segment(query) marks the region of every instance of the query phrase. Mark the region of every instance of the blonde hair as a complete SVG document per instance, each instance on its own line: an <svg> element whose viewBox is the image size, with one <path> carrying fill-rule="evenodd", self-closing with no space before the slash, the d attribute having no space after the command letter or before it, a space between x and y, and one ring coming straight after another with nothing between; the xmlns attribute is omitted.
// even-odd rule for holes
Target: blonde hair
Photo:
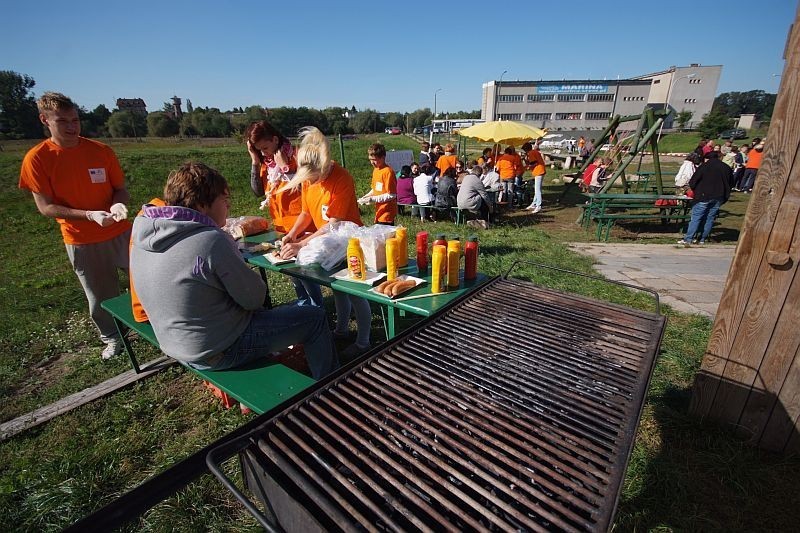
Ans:
<svg viewBox="0 0 800 533"><path fill-rule="evenodd" d="M324 179L330 173L333 163L330 156L330 149L328 141L324 134L316 127L309 126L301 129L299 134L300 144L297 153L297 171L293 178L282 187L282 189L294 189L311 179Z"/></svg>
<svg viewBox="0 0 800 533"><path fill-rule="evenodd" d="M67 111L73 109L77 109L77 105L68 97L61 93L55 92L45 92L37 101L37 107L40 114L44 114L49 111Z"/></svg>

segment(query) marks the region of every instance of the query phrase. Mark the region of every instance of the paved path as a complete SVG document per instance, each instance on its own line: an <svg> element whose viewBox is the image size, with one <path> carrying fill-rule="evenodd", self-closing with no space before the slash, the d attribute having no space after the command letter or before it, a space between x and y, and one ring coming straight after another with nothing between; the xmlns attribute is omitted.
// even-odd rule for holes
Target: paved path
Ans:
<svg viewBox="0 0 800 533"><path fill-rule="evenodd" d="M735 250L734 245L710 245L686 248L677 245L661 244L618 244L596 243L570 243L569 247L583 254L593 256L598 262L594 268L608 279L635 284L656 290L659 294L662 302L681 312L700 314L713 318L717 309Z"/></svg>

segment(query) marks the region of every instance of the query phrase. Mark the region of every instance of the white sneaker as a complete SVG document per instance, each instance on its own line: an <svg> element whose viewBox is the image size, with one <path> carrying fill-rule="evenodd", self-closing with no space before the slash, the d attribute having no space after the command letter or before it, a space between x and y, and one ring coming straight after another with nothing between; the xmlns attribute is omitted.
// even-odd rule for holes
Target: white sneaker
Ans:
<svg viewBox="0 0 800 533"><path fill-rule="evenodd" d="M108 360L122 353L124 349L124 345L121 340L115 339L117 340L112 340L106 344L106 346L102 352L101 356L102 360Z"/></svg>
<svg viewBox="0 0 800 533"><path fill-rule="evenodd" d="M532 209L532 214L535 214L541 211L541 206L537 206Z"/></svg>
<svg viewBox="0 0 800 533"><path fill-rule="evenodd" d="M524 209L528 210L533 210L537 207L533 203L531 204Z"/></svg>

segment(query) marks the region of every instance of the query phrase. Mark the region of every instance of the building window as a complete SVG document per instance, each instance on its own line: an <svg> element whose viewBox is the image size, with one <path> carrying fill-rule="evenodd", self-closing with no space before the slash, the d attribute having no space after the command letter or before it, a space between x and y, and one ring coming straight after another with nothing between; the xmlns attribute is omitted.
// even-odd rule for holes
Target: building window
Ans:
<svg viewBox="0 0 800 533"><path fill-rule="evenodd" d="M563 102L568 102L585 101L585 94L579 93L577 94L558 94L558 101Z"/></svg>
<svg viewBox="0 0 800 533"><path fill-rule="evenodd" d="M514 94L516 95L500 95L499 100L501 102L522 102L523 100L523 95L519 94Z"/></svg>
<svg viewBox="0 0 800 533"><path fill-rule="evenodd" d="M657 79L653 81L653 84L658 84L662 81L659 79Z"/></svg>
<svg viewBox="0 0 800 533"><path fill-rule="evenodd" d="M528 94L528 102L553 102L555 98L555 94Z"/></svg>
<svg viewBox="0 0 800 533"><path fill-rule="evenodd" d="M581 116L581 112L570 112L568 113L556 113L555 118L557 120L580 120Z"/></svg>
<svg viewBox="0 0 800 533"><path fill-rule="evenodd" d="M684 103L695 103L698 101L694 98L688 98L684 100Z"/></svg>
<svg viewBox="0 0 800 533"><path fill-rule="evenodd" d="M499 120L520 120L521 118L521 114L519 113L513 113L511 114L498 114Z"/></svg>
<svg viewBox="0 0 800 533"><path fill-rule="evenodd" d="M525 113L525 121L539 121L550 120L552 114L548 113Z"/></svg>
<svg viewBox="0 0 800 533"><path fill-rule="evenodd" d="M606 120L610 118L611 114L610 112L587 112L585 116L585 120Z"/></svg>
<svg viewBox="0 0 800 533"><path fill-rule="evenodd" d="M613 101L614 99L614 93L604 93L602 94L588 94L588 102Z"/></svg>
<svg viewBox="0 0 800 533"><path fill-rule="evenodd" d="M702 79L700 78L691 78L688 80L690 84L698 84L702 83Z"/></svg>
<svg viewBox="0 0 800 533"><path fill-rule="evenodd" d="M644 101L644 97L642 96L625 96L627 97L623 97L623 101Z"/></svg>

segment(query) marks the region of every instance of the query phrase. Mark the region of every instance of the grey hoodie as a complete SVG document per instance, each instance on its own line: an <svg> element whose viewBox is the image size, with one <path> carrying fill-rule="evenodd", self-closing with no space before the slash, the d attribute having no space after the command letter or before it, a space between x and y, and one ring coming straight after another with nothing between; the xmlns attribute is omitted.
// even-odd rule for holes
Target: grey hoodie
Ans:
<svg viewBox="0 0 800 533"><path fill-rule="evenodd" d="M143 207L143 216L136 217L133 227L130 260L131 275L135 281L135 289L153 327L162 350L169 356L184 362L200 362L220 353L233 344L249 324L252 312L262 306L266 295L266 287L258 274L247 266L237 249L234 241L207 216L191 209L171 206L159 207L147 205Z"/></svg>

